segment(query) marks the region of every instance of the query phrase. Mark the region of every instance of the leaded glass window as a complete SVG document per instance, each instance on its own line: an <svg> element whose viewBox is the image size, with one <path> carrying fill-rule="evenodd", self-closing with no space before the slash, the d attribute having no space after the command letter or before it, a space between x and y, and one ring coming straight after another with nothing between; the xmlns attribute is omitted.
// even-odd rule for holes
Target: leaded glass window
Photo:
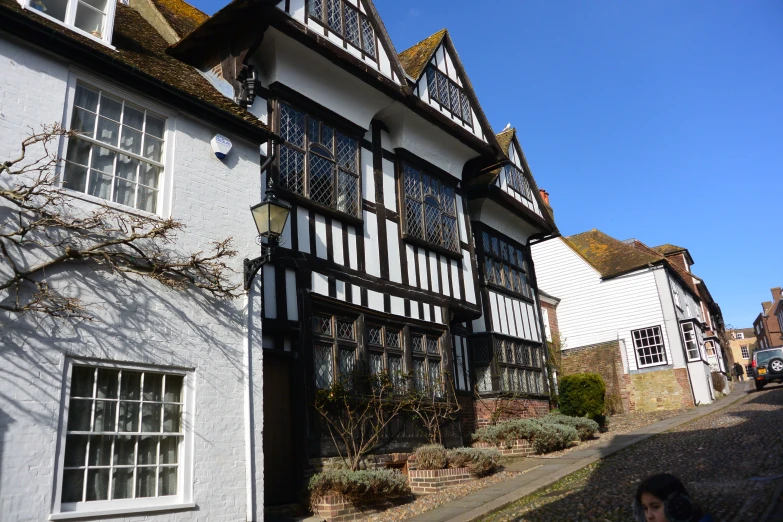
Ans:
<svg viewBox="0 0 783 522"><path fill-rule="evenodd" d="M279 186L283 188L325 206L330 207L353 216L359 216L359 148L358 141L340 132L322 121L295 109L288 105L280 103L280 134L284 141L280 146Z"/></svg>
<svg viewBox="0 0 783 522"><path fill-rule="evenodd" d="M64 187L125 206L153 213L159 211L159 193L163 171L164 136L166 123L165 118L98 89L79 83L76 87L70 130L75 133L68 141L62 182Z"/></svg>
<svg viewBox="0 0 783 522"><path fill-rule="evenodd" d="M516 394L520 393L541 394L546 392L543 386L543 362L541 358L541 346L523 341L515 338L494 335L469 338L474 362L481 364L490 362L489 366L482 366L475 369L478 390L484 392L492 391Z"/></svg>
<svg viewBox="0 0 783 522"><path fill-rule="evenodd" d="M376 45L374 29L368 18L345 0L308 0L308 13L310 18L316 20L325 25L332 31L343 37L346 41L372 58L376 57Z"/></svg>
<svg viewBox="0 0 783 522"><path fill-rule="evenodd" d="M413 354L414 374L414 387L418 392L425 393L436 398L442 397L443 393L443 384L441 380L440 336L430 335L411 334L411 345Z"/></svg>
<svg viewBox="0 0 783 522"><path fill-rule="evenodd" d="M503 169L508 186L524 198L530 201L534 200L533 192L529 183L522 170L520 170L515 164L508 164L503 167Z"/></svg>
<svg viewBox="0 0 783 522"><path fill-rule="evenodd" d="M404 180L406 223L406 234L456 252L459 251L456 202L454 188L446 185L437 179L426 174L406 163L404 167Z"/></svg>
<svg viewBox="0 0 783 522"><path fill-rule="evenodd" d="M380 325L368 324L367 329L367 340L371 373L378 376L385 368L389 373L389 377L392 381L396 391L401 392L405 390L405 377L403 373L402 362L403 349L400 342L401 332L398 328Z"/></svg>
<svg viewBox="0 0 783 522"><path fill-rule="evenodd" d="M484 276L486 283L499 286L523 296L529 299L533 299L533 292L528 280L526 255L522 248L505 239L486 231L481 231L481 243L482 247Z"/></svg>
<svg viewBox="0 0 783 522"><path fill-rule="evenodd" d="M314 344L313 357L315 384L317 388L322 389L328 388L338 382L347 388L352 390L356 365L357 345L355 331L355 320L346 318L323 314L313 314L313 332L315 340Z"/></svg>
<svg viewBox="0 0 783 522"><path fill-rule="evenodd" d="M472 112L469 100L463 89L434 66L430 65L427 69L427 84L430 98L438 102L442 108L450 113L456 118L462 121L469 126L473 126Z"/></svg>
<svg viewBox="0 0 783 522"><path fill-rule="evenodd" d="M171 496L178 494L179 473L182 462L181 447L184 437L183 409L185 388L183 375L123 369L74 365L72 369L62 477L62 504Z"/></svg>

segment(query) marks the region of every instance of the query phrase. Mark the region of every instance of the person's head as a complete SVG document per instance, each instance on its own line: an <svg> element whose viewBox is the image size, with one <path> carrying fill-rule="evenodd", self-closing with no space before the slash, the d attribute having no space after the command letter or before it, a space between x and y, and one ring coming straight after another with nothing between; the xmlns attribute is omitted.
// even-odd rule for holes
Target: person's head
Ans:
<svg viewBox="0 0 783 522"><path fill-rule="evenodd" d="M639 486L636 493L633 506L634 516L637 522L684 522L697 520L701 517L701 513L697 506L692 502L682 482L673 475L664 473L652 476L643 481Z"/></svg>

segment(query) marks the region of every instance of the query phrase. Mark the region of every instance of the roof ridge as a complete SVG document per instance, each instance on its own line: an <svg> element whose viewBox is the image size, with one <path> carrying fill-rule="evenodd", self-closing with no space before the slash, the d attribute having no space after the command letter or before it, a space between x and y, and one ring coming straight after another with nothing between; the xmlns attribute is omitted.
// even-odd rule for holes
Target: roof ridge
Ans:
<svg viewBox="0 0 783 522"><path fill-rule="evenodd" d="M444 28L397 54L397 57L405 73L415 80L419 79L426 68L427 64L441 43L448 33L448 29Z"/></svg>

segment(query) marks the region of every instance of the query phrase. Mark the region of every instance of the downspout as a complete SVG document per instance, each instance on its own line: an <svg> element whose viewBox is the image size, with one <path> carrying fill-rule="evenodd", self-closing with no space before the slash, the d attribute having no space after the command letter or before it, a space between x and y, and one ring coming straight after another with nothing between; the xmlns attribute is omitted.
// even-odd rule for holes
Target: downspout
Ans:
<svg viewBox="0 0 783 522"><path fill-rule="evenodd" d="M244 385L244 412L246 475L246 521L251 522L255 521L256 501L256 484L255 477L256 473L255 458L255 430L253 384L253 351L252 336L254 323L253 319L256 315L260 315L260 306L258 310L255 305L261 292L254 292L261 284L254 282L246 294L245 338L243 342L243 375L245 380Z"/></svg>

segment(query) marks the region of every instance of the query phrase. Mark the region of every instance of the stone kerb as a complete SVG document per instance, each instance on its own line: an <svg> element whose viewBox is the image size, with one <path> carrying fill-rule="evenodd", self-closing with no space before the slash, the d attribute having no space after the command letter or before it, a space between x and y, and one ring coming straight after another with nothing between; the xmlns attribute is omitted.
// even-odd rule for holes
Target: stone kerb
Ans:
<svg viewBox="0 0 783 522"><path fill-rule="evenodd" d="M409 498L387 499L382 499L370 501L353 502L340 495L325 495L312 505L313 511L319 516L324 518L329 522L343 522L363 519L368 516L379 513L402 503L406 502Z"/></svg>
<svg viewBox="0 0 783 522"><path fill-rule="evenodd" d="M409 482L411 490L414 494L426 494L435 493L449 487L465 483L473 480L468 467L450 468L434 470L409 470Z"/></svg>
<svg viewBox="0 0 783 522"><path fill-rule="evenodd" d="M495 445L490 443L480 442L476 442L472 444L472 448L487 449L495 449L505 456L526 456L535 454L535 451L528 439L517 439L509 446L505 444L501 444Z"/></svg>

